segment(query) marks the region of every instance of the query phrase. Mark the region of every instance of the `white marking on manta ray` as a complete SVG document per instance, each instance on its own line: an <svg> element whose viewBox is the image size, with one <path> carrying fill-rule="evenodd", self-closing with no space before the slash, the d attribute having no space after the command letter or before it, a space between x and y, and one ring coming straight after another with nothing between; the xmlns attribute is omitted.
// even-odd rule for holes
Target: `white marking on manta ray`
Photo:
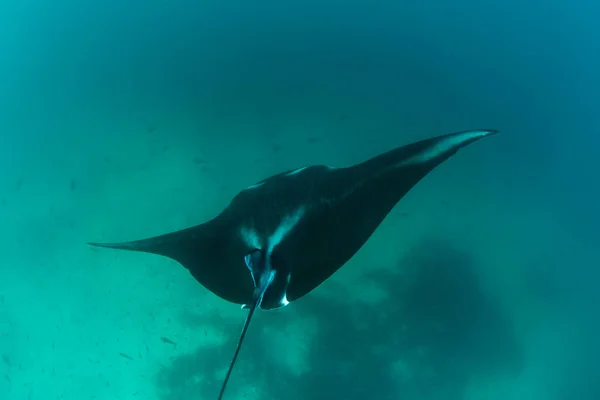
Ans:
<svg viewBox="0 0 600 400"><path fill-rule="evenodd" d="M292 171L284 175L287 176L292 176L297 174L303 171L309 167L307 167L305 166Z"/></svg>
<svg viewBox="0 0 600 400"><path fill-rule="evenodd" d="M242 227L240 231L241 238L247 246L253 249L262 250L262 245L258 233L253 229L245 227Z"/></svg>
<svg viewBox="0 0 600 400"><path fill-rule="evenodd" d="M273 250L285 237L294 227L306 213L306 206L300 206L290 215L285 216L273 234L270 235L267 240L267 257L269 260Z"/></svg>
<svg viewBox="0 0 600 400"><path fill-rule="evenodd" d="M252 269L253 264L252 263L252 253L245 255L244 259L246 266L249 270L251 272L251 276L253 283L253 284L256 288L257 284Z"/></svg>
<svg viewBox="0 0 600 400"><path fill-rule="evenodd" d="M264 185L265 182L263 181L258 183L257 183L250 186L245 189L247 190L251 190L256 189Z"/></svg>
<svg viewBox="0 0 600 400"><path fill-rule="evenodd" d="M298 223L306 213L306 206L300 206L290 215L288 215L282 219L282 221L273 234L267 239L267 259L270 263L271 256L274 249L292 230ZM283 295L279 302L281 306L286 306L290 303L287 299L287 287L291 278L291 273L286 278L286 286L283 292Z"/></svg>
<svg viewBox="0 0 600 400"><path fill-rule="evenodd" d="M311 167L309 166L305 166L296 169L285 174L284 176L287 177L293 176ZM266 180L263 180L246 188L245 190L253 190L262 187L266 182ZM325 165L324 167L328 169L329 170L333 170L337 169L336 167Z"/></svg>
<svg viewBox="0 0 600 400"><path fill-rule="evenodd" d="M272 234L267 239L266 243L267 247L266 252L266 258L270 264L270 262L270 258L274 249L291 231L298 223L305 214L307 209L307 206L301 206L292 213L285 216ZM263 250L260 238L258 232L254 229L246 227L242 227L240 230L240 235L245 244L249 247L253 249ZM287 289L287 285L283 295L283 296L279 301L282 306L285 306L289 304L286 294ZM245 260L247 266L252 274L249 263L249 255L246 255ZM288 274L287 279L287 284L290 282L291 274ZM253 281L255 288L257 283L252 276ZM276 271L273 271L273 279ZM248 305L242 305L243 309ZM271 269L270 265L267 269Z"/></svg>
<svg viewBox="0 0 600 400"><path fill-rule="evenodd" d="M306 206L301 206L290 215L286 215L273 233L267 239L267 257L270 257L273 250L293 228L306 213ZM263 250L262 242L257 231L254 229L243 226L240 230L240 234L242 239L247 246L253 249Z"/></svg>
<svg viewBox="0 0 600 400"><path fill-rule="evenodd" d="M283 296L280 300L280 304L283 308L284 307L290 304L287 298L287 286L288 286L291 279L291 272L287 277L287 281L285 290Z"/></svg>
<svg viewBox="0 0 600 400"><path fill-rule="evenodd" d="M411 164L426 162L448 152L466 142L475 139L482 138L493 133L491 131L469 131L459 135L451 136L441 140L432 147L423 152L403 161L393 167L398 167Z"/></svg>
<svg viewBox="0 0 600 400"><path fill-rule="evenodd" d="M480 130L468 131L459 134L450 136L440 140L433 146L420 153L415 155L396 164L392 165L366 180L358 182L339 196L331 198L322 198L321 202L328 205L336 201L344 199L363 186L368 180L404 166L414 164L423 163L433 159L456 148L460 148L463 144L472 140L481 138L495 133L494 131Z"/></svg>

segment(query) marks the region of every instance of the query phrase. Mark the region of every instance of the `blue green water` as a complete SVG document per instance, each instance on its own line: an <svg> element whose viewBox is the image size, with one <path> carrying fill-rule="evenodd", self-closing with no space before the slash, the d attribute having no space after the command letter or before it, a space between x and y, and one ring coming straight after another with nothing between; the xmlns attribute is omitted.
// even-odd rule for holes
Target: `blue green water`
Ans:
<svg viewBox="0 0 600 400"><path fill-rule="evenodd" d="M140 399L159 400L215 399L246 313L206 291L177 263L157 256L91 250L85 242L138 239L198 224L218 214L238 191L271 174L308 164L348 165L418 139L465 129L497 128L502 134L463 150L421 182L402 200L361 251L318 290L282 310L256 313L225 399L266 400L344 399L493 400L499 399L588 400L600 398L598 264L600 120L600 30L595 22L599 6L587 1L329 1L130 1L3 0L0 11L0 400Z"/></svg>

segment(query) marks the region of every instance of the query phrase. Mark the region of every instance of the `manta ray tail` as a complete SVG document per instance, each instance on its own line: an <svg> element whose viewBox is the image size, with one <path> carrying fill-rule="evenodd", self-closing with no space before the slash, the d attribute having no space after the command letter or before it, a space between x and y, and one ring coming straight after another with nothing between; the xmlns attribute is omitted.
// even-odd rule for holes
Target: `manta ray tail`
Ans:
<svg viewBox="0 0 600 400"><path fill-rule="evenodd" d="M239 355L242 344L245 337L251 320L256 309L258 305L258 299L255 299L254 304L251 305L247 316L242 329L235 352L231 361L224 379L219 393L218 400L222 400L224 393L233 369Z"/></svg>
<svg viewBox="0 0 600 400"><path fill-rule="evenodd" d="M218 400L222 399L229 379L237 359L251 320L256 308L261 306L264 295L274 279L276 272L271 268L270 263L266 261L265 253L259 250L257 250L248 254L245 258L246 265L250 270L252 275L255 288L253 294L252 301L249 307L249 312L246 318L236 349L223 382L218 398Z"/></svg>

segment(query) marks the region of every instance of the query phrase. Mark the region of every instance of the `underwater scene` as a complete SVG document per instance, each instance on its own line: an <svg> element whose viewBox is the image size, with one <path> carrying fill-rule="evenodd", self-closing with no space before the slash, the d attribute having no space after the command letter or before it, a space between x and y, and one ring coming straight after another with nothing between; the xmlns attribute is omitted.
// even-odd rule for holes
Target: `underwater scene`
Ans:
<svg viewBox="0 0 600 400"><path fill-rule="evenodd" d="M143 0L3 0L0 13L0 400L600 400L600 187L597 176L600 170L600 5L589 1L443 0L403 1L381 0Z"/></svg>

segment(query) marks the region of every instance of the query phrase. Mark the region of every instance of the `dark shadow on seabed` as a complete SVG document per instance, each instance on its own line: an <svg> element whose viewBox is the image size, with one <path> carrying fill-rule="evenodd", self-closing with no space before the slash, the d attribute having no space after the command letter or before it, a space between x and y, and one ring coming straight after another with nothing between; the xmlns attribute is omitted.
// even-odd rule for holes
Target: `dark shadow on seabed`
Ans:
<svg viewBox="0 0 600 400"><path fill-rule="evenodd" d="M236 382L257 383L261 396L248 395L248 398L298 400L363 399L396 400L399 392L406 399L431 400L435 399L462 400L470 375L493 378L497 374L518 374L523 364L523 350L514 335L511 322L481 289L472 257L443 240L426 240L416 247L393 268L364 276L387 292L390 300L377 307L356 301L348 303L311 296L296 305L298 317L309 316L317 319L318 332L308 346L310 370L298 377L284 368L269 355L269 337L251 335L245 344L241 361L236 369ZM232 329L225 345L200 349L196 352L173 359L170 365L161 369L157 376L157 384L162 400L213 399L218 391L221 381L215 374L227 365L237 339L237 329ZM236 393L235 382L229 390L231 398L244 398L244 393ZM198 321L193 324L202 332ZM204 324L216 322L205 319ZM405 371L399 375L392 370Z"/></svg>

